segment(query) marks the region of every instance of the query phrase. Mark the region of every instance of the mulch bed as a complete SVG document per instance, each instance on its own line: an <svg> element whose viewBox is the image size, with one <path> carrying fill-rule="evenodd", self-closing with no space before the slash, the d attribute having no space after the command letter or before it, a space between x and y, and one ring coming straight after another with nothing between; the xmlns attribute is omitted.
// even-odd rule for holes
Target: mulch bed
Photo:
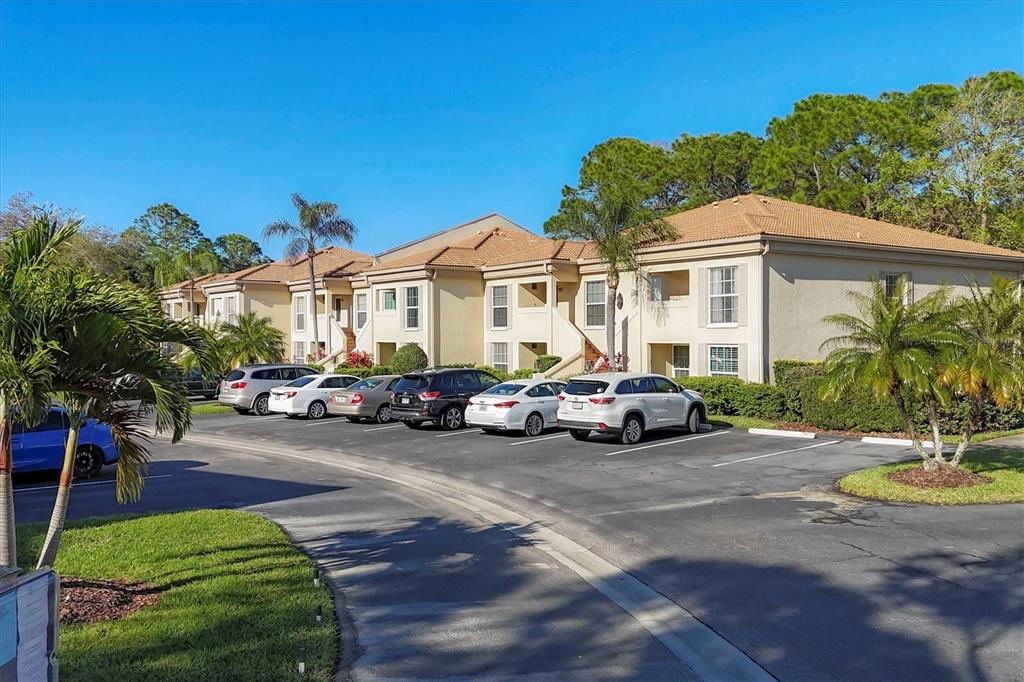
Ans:
<svg viewBox="0 0 1024 682"><path fill-rule="evenodd" d="M61 625L96 623L120 619L157 602L160 597L159 589L146 583L71 577L65 576L61 578L59 612Z"/></svg>
<svg viewBox="0 0 1024 682"><path fill-rule="evenodd" d="M927 471L920 467L888 473L888 479L898 483L923 489L946 488L961 488L972 487L987 484L993 481L991 477L964 470L943 468L931 471Z"/></svg>

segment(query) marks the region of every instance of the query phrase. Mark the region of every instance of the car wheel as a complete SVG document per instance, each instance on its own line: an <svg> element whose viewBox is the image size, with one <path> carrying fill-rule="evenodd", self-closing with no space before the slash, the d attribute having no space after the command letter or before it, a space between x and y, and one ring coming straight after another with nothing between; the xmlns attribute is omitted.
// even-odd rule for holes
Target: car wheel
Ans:
<svg viewBox="0 0 1024 682"><path fill-rule="evenodd" d="M264 394L257 396L253 403L252 410L257 416L266 416L270 414L269 405L269 394Z"/></svg>
<svg viewBox="0 0 1024 682"><path fill-rule="evenodd" d="M423 422L412 421L408 420L402 422L406 426L411 429L417 429L421 428Z"/></svg>
<svg viewBox="0 0 1024 682"><path fill-rule="evenodd" d="M631 445L639 442L643 434L644 429L643 424L639 417L635 416L629 416L625 421L620 436L621 442L626 445Z"/></svg>
<svg viewBox="0 0 1024 682"><path fill-rule="evenodd" d="M457 430L463 426L463 417L462 410L457 406L452 406L443 411L440 421L441 427L445 430Z"/></svg>
<svg viewBox="0 0 1024 682"><path fill-rule="evenodd" d="M389 404L382 404L378 409L375 416L375 421L380 424L389 423L392 419L392 412Z"/></svg>
<svg viewBox="0 0 1024 682"><path fill-rule="evenodd" d="M307 417L314 420L323 418L327 412L326 405L321 401L317 400L312 402L307 409Z"/></svg>
<svg viewBox="0 0 1024 682"><path fill-rule="evenodd" d="M698 433L701 421L700 418L700 413L699 409L695 408L690 411L687 421L688 430L692 433Z"/></svg>
<svg viewBox="0 0 1024 682"><path fill-rule="evenodd" d="M78 479L88 479L94 477L102 469L103 463L102 455L97 451L90 447L82 447L77 450L74 462L74 477Z"/></svg>
<svg viewBox="0 0 1024 682"><path fill-rule="evenodd" d="M588 439L590 432L589 430L581 429L569 429L569 432L572 438L578 441L584 441Z"/></svg>
<svg viewBox="0 0 1024 682"><path fill-rule="evenodd" d="M537 412L531 414L526 418L524 432L526 436L533 437L538 436L543 430L544 426L543 417Z"/></svg>

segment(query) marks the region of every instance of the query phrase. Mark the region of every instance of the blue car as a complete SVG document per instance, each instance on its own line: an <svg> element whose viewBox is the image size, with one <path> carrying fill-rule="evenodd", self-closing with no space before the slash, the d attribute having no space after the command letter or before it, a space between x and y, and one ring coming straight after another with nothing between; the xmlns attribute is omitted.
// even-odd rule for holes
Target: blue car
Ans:
<svg viewBox="0 0 1024 682"><path fill-rule="evenodd" d="M62 468L65 445L69 429L68 420L64 409L52 408L46 418L35 426L27 427L15 422L11 437L14 473L23 473L39 471L58 470ZM115 463L119 457L109 426L89 419L80 430L74 466L74 478L85 479L95 476L105 464Z"/></svg>

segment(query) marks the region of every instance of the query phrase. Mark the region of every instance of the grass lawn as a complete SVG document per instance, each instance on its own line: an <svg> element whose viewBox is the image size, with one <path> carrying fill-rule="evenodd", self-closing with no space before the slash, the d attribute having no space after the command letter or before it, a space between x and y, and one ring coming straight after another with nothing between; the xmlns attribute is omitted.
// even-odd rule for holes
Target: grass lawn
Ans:
<svg viewBox="0 0 1024 682"><path fill-rule="evenodd" d="M712 414L708 416L709 423L721 427L747 429L748 428L777 428L778 423L771 420L753 417L748 417L733 415L722 415Z"/></svg>
<svg viewBox="0 0 1024 682"><path fill-rule="evenodd" d="M1024 434L1024 428L1011 430L982 432L974 434L971 440L972 443L978 443L1005 437ZM941 437L944 443L957 444L961 441L962 435L946 435Z"/></svg>
<svg viewBox="0 0 1024 682"><path fill-rule="evenodd" d="M208 510L147 516L102 518L73 523L65 530L56 568L61 575L145 581L165 590L159 602L118 621L62 627L58 655L62 680L331 680L336 657L337 632L329 587L312 588L313 564L293 546L278 527L262 517L238 511ZM35 560L46 527L35 524L18 527L19 550L23 565ZM306 675L298 676L296 663L299 646L306 646ZM323 623L315 623L315 606L322 606Z"/></svg>
<svg viewBox="0 0 1024 682"><path fill-rule="evenodd" d="M921 462L884 465L851 473L839 480L838 485L845 492L862 497L874 499L942 505L1024 502L1024 449L988 447L968 451L963 466L968 470L994 478L991 483L972 487L924 489L906 485L888 479L887 474L897 470L919 467Z"/></svg>
<svg viewBox="0 0 1024 682"><path fill-rule="evenodd" d="M235 410L230 406L217 403L203 403L201 404L193 404L191 407L192 414L196 415L209 414L216 414L229 413Z"/></svg>

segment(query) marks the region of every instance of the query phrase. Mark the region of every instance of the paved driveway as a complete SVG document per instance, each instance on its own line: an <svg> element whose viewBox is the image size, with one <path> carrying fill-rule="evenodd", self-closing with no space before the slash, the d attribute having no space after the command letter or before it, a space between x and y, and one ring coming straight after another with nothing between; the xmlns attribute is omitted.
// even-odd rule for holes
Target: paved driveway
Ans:
<svg viewBox="0 0 1024 682"><path fill-rule="evenodd" d="M161 448L141 508L172 509L193 506L251 506L277 518L314 553L336 563L364 653L345 657L357 676L536 675L654 679L693 675L666 637L652 637L650 627L607 599L607 585L589 582L531 536L531 524L570 540L671 601L706 624L716 635L780 679L1022 679L1022 505L937 508L855 501L831 491L839 474L912 453L840 439L794 440L729 431L653 434L638 446L626 447L606 439L582 444L557 431L530 441L469 430L451 433L325 420L318 422L230 415L197 417L193 445ZM109 484L101 482L75 490L72 515L111 511ZM514 527L491 521L459 504L472 493L530 522ZM17 497L20 519L48 514L46 491L28 489L23 483ZM387 641L410 647L400 661L388 658ZM424 472L424 491L409 486L410 472ZM335 469L332 464L358 464L362 469Z"/></svg>

